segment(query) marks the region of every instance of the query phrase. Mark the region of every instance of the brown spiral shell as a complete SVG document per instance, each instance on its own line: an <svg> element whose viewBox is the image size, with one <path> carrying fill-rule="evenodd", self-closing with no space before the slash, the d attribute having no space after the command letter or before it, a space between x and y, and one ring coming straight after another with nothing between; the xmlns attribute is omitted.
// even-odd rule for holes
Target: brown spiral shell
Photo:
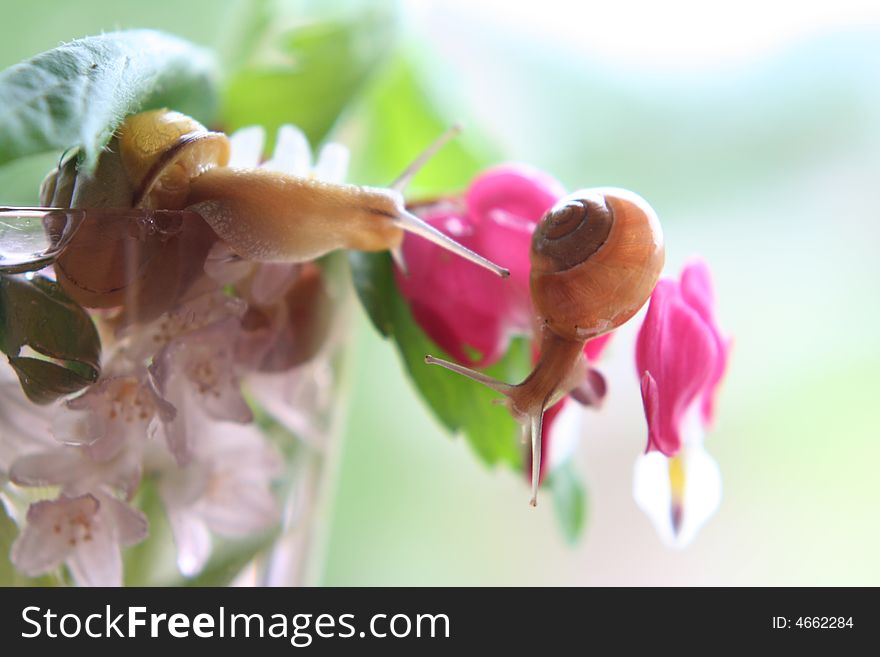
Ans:
<svg viewBox="0 0 880 657"><path fill-rule="evenodd" d="M577 191L562 199L543 217L534 233L532 242L530 283L532 300L540 322L563 339L583 341L612 330L632 317L650 296L662 269L665 257L662 233L657 215L642 198L627 190L604 188Z"/></svg>

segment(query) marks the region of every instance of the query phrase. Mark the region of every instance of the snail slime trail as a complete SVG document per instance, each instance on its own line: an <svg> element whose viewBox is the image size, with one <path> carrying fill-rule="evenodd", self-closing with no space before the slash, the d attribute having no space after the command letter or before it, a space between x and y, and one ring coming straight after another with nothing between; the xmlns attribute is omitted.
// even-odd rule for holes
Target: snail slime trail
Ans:
<svg viewBox="0 0 880 657"><path fill-rule="evenodd" d="M581 383L587 374L587 364L583 351L586 341L613 330L631 318L647 301L659 277L665 258L662 232L658 218L651 207L639 196L624 189L597 188L576 191L562 199L542 217L533 235L530 253L530 292L540 333L540 356L532 372L519 384L505 383L469 368L428 355L425 363L438 365L485 385L506 397L505 404L530 437L532 457L532 488L530 504L536 505L540 471L543 413Z"/></svg>

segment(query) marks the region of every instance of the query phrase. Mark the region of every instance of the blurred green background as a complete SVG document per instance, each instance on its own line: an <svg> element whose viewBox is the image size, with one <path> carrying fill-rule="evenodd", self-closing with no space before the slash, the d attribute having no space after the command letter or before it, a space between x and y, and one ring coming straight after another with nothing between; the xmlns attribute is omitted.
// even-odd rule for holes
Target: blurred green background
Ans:
<svg viewBox="0 0 880 657"><path fill-rule="evenodd" d="M611 389L606 409L589 415L576 459L589 491L588 527L580 543L569 547L560 536L549 502L530 509L525 479L508 470L483 468L464 441L445 434L410 388L392 345L381 340L357 309L351 396L322 580L329 585L425 585L880 584L880 502L878 398L880 266L880 10L871 2L739 3L728 11L691 2L579 4L546 1L522 12L497 2L342 2L154 1L4 2L0 65L5 66L76 37L122 27L158 27L217 49L237 91L224 110L228 127L250 122L306 121L355 95L335 127L321 121L304 126L312 136L327 132L353 149L352 182L386 184L444 125L462 119L466 134L417 177L413 193L460 190L481 166L508 159L525 161L552 173L570 187L614 185L635 189L652 203L663 221L671 276L689 256L700 253L713 267L722 325L735 340L731 367L721 395L718 425L705 444L721 465L725 488L721 509L686 551L667 551L631 498L632 465L645 443L645 429L633 363L634 321L619 332L603 364ZM247 66L286 66L246 39L318 14L358 26L321 53L355 62L343 70L318 70L325 94L266 104ZM3 204L32 203L36 183L54 159L48 155L0 169ZM323 44L321 32L302 36Z"/></svg>

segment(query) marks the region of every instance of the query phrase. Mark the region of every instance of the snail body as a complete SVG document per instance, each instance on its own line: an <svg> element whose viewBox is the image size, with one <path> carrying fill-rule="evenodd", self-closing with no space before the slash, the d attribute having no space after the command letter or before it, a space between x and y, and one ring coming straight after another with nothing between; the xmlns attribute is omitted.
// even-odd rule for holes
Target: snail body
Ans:
<svg viewBox="0 0 880 657"><path fill-rule="evenodd" d="M260 169L253 170L223 167L211 170L192 181L188 202L190 208L203 216L222 239L243 258L261 261L306 262L339 248L365 251L379 251L400 248L404 233L397 220L403 209L403 199L399 193L389 189L336 184Z"/></svg>
<svg viewBox="0 0 880 657"><path fill-rule="evenodd" d="M508 272L455 242L406 210L401 192L413 175L454 132L448 133L429 148L387 189L333 183L276 171L227 167L230 157L230 139L223 133L210 131L193 118L164 108L128 116L101 156L94 174L78 171L75 158L68 158L42 182L41 205L51 208L84 208L84 219L55 261L56 276L71 296L87 308L123 307L143 321L172 306L202 273L208 250L220 238L240 257L251 260L277 262L308 262L337 249L372 251L390 250L397 258L405 230L415 233L500 275L507 276ZM57 212L46 223L50 235L65 233Z"/></svg>
<svg viewBox="0 0 880 657"><path fill-rule="evenodd" d="M129 116L119 132L121 158L135 191L133 203L138 207L175 209L184 208L198 213L224 242L240 257L250 260L276 262L308 262L337 249L398 252L406 230L415 233L504 277L508 272L451 239L406 210L401 191L426 160L456 132L450 131L427 149L388 189L334 183L278 171L227 167L230 151L228 136L210 131L190 117L163 109Z"/></svg>
<svg viewBox="0 0 880 657"><path fill-rule="evenodd" d="M541 433L544 411L578 386L588 372L583 350L586 341L613 330L631 318L648 299L658 279L664 263L664 247L661 227L655 213L642 198L625 190L607 188L577 191L562 199L543 216L533 234L530 253L530 290L540 342L540 356L532 372L520 384L507 384L459 364L427 356L426 363L440 365L485 385L502 394L513 417L523 425L531 438L532 462L532 505L536 504L540 471Z"/></svg>

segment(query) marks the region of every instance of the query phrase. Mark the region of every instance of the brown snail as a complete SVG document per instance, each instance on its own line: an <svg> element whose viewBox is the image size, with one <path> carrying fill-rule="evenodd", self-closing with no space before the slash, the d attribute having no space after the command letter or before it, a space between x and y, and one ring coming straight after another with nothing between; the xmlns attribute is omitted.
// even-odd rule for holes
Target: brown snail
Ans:
<svg viewBox="0 0 880 657"><path fill-rule="evenodd" d="M204 217L221 239L243 258L260 261L306 262L337 249L368 251L390 251L399 260L404 231L414 233L503 277L509 276L509 272L466 248L406 210L402 190L421 167L458 129L454 127L428 148L387 188L339 184L262 169L219 167L208 169L191 181L187 205Z"/></svg>
<svg viewBox="0 0 880 657"><path fill-rule="evenodd" d="M521 422L531 438L532 462L532 505L536 504L540 468L543 412L579 385L587 374L583 349L586 341L614 329L630 319L649 298L664 265L664 248L661 228L656 214L642 198L625 190L607 188L577 191L562 199L544 215L533 234L531 246L530 290L540 334L540 357L532 372L520 384L507 384L459 364L427 356L426 363L439 365L479 382L506 396L505 402L514 418Z"/></svg>
<svg viewBox="0 0 880 657"><path fill-rule="evenodd" d="M100 157L95 172L89 174L78 169L75 157L65 161L45 179L41 191L41 205L56 208L81 208L79 215L54 212L46 215L44 227L52 240L70 230L71 217L78 221L74 234L55 259L54 268L59 283L78 303L91 308L122 308L123 321L147 321L172 307L202 274L205 258L217 236L195 212L184 211L189 179L207 168L224 165L230 156L227 136L210 131L193 119L177 112L161 110L141 113L127 118Z"/></svg>
<svg viewBox="0 0 880 657"><path fill-rule="evenodd" d="M226 167L231 152L227 135L210 131L189 116L163 109L128 116L100 158L96 170L91 176L77 170L75 158L66 160L46 178L41 189L41 204L49 208L83 208L74 237L69 238L71 213L55 212L47 215L46 229L50 236L64 235L67 243L55 259L56 274L63 287L82 305L98 309L121 306L141 320L150 318L171 307L201 274L207 252L219 236L241 258L261 261L308 262L338 248L372 251L391 250L397 257L405 230L419 235L504 277L509 272L455 242L405 209L401 191L432 154L456 132L451 130L423 153L388 189L333 183L274 171Z"/></svg>

